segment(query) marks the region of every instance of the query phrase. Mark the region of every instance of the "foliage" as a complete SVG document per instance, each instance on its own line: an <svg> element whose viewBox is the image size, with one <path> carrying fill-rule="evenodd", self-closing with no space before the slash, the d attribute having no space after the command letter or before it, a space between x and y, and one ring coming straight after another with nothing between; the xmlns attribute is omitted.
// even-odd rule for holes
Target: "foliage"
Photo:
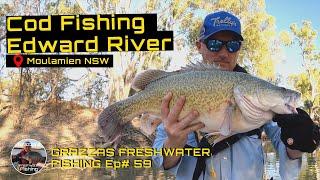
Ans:
<svg viewBox="0 0 320 180"><path fill-rule="evenodd" d="M290 26L290 33L286 32L282 34L283 40L285 45L290 46L297 43L301 51L302 65L305 71L300 74L292 75L290 78L292 84L302 93L304 102L304 106L309 112L312 118L320 120L320 80L320 73L319 69L320 65L320 53L316 51L318 50L314 41L317 39L317 34L316 30L312 28L312 23L308 21L303 21L301 27L300 27L295 23Z"/></svg>
<svg viewBox="0 0 320 180"><path fill-rule="evenodd" d="M75 88L72 100L90 107L100 108L125 98L128 96L132 79L138 73L146 69L153 68L169 70L172 64L176 64L183 65L189 61L193 61L199 57L195 45L204 16L209 13L219 10L226 10L241 18L243 34L245 40L240 55L239 62L243 65L252 73L258 76L271 81L277 82L274 72L274 68L279 50L279 46L275 38L275 18L268 14L265 9L265 0L254 1L246 0L239 1L235 0L221 0L211 1L207 0L203 1L197 0L193 1L189 0L167 0L163 1L147 0L141 2L139 7L131 1L107 1L99 0L79 1L57 0L37 1L18 0L4 4L0 4L2 11L0 24L5 24L5 20L4 15L35 15L58 14L99 14L122 13L157 13L158 18L157 22L158 26L158 30L170 30L174 31L174 46L175 50L172 52L120 52L114 54L114 68L100 70L98 72L88 68L81 72L82 76L77 79L71 79L69 75L70 69L58 68L60 69L24 69L20 72L13 70L5 75L0 73L1 78L0 85L1 93L9 90L10 97L14 97L21 100L34 103L52 100L68 100L71 93L67 93L69 87ZM313 52L314 47L305 43L304 50L308 59L319 59L318 55L309 52ZM283 33L282 39L286 39L287 46L298 40L292 40L290 34ZM315 33L309 33L306 28L299 33L302 35L315 36ZM0 43L5 45L5 41L1 37L4 37L4 30L0 29ZM185 60L180 58L180 53L187 53ZM292 31L300 31L294 25Z"/></svg>

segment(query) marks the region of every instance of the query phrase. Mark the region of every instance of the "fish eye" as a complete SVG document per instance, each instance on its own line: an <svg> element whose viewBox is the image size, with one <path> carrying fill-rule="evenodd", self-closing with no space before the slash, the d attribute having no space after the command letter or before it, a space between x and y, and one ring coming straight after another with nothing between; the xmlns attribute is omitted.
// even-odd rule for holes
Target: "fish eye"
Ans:
<svg viewBox="0 0 320 180"><path fill-rule="evenodd" d="M283 87L280 87L282 91L286 91L287 89Z"/></svg>

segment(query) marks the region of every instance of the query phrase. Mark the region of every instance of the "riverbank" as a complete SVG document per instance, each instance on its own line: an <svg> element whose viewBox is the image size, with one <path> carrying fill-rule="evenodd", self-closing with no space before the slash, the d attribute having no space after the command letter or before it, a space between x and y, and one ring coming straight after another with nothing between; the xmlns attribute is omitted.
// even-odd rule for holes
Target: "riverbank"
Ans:
<svg viewBox="0 0 320 180"><path fill-rule="evenodd" d="M0 167L7 166L11 166L11 159L10 161L11 150L16 143L23 139L34 139L40 141L46 149L50 159L50 150L54 147L99 147L104 144L103 139L98 136L97 125L96 119L101 110L88 108L69 102L61 102L58 104L34 105L27 108L19 107L19 109L9 105L4 109L0 107L0 128ZM137 129L129 125L127 135L123 137L119 147L145 147L151 145L151 141Z"/></svg>

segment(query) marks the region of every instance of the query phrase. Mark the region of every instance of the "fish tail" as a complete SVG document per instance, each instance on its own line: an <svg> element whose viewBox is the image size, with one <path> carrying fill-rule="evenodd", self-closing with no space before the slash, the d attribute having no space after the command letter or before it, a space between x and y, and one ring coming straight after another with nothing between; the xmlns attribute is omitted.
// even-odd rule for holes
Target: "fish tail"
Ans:
<svg viewBox="0 0 320 180"><path fill-rule="evenodd" d="M100 135L106 140L104 141L106 141L111 143L115 141L117 137L119 137L122 133L123 127L122 118L118 110L119 110L117 102L104 109L100 114L98 118L98 126Z"/></svg>
<svg viewBox="0 0 320 180"><path fill-rule="evenodd" d="M120 141L125 125L135 117L143 113L145 109L143 101L136 96L133 96L129 98L128 99L117 102L109 106L103 110L100 114L98 118L98 128L100 132L99 133L104 139L107 143L111 145L113 143L115 144Z"/></svg>

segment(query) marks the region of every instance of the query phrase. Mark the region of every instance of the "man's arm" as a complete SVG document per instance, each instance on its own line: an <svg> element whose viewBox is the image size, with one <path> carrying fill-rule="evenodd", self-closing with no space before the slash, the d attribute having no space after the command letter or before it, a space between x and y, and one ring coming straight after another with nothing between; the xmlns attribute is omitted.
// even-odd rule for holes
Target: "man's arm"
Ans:
<svg viewBox="0 0 320 180"><path fill-rule="evenodd" d="M162 122L157 128L156 132L156 136L153 144L153 148L159 149L164 148L164 145L167 138L167 135L164 129L163 124ZM178 163L179 165L180 156L178 159L175 163L175 164L171 166L172 168L164 168L164 157L161 155L157 155L152 157L153 160L155 165L159 168L163 168L170 171L174 174L176 174L177 168L173 168L175 167L177 167Z"/></svg>
<svg viewBox="0 0 320 180"><path fill-rule="evenodd" d="M164 167L164 158L166 157L159 155L152 157L154 163L156 167L161 168L170 172L176 175L179 167L182 161L182 157L178 156L178 161L170 167ZM156 136L153 144L153 148L160 149L165 147L164 144L168 137L166 132L164 129L163 123L161 123L157 128L156 132ZM187 144L194 147L197 147L197 142L194 133L189 133L191 134L188 134ZM175 156L171 156L173 157L167 157L166 160L167 161L171 161L171 158L174 159Z"/></svg>
<svg viewBox="0 0 320 180"><path fill-rule="evenodd" d="M281 137L281 130L279 126L274 122L270 122L264 126L264 129L267 135L271 140L274 147L279 155L280 169L280 175L282 179L297 179L301 168L302 159L300 155L297 159L292 159L291 156L294 156L294 153L289 151L291 150L287 148L281 140L280 135ZM289 154L290 152L290 156L289 158Z"/></svg>
<svg viewBox="0 0 320 180"><path fill-rule="evenodd" d="M311 153L316 150L320 143L320 127L316 125L308 114L308 113L298 107L297 110L298 114L276 114L273 119L278 125L281 129L281 137L280 137L282 141L286 146L290 152L290 155L294 155L299 156L300 152L306 152ZM298 150L296 151L290 151L292 150Z"/></svg>
<svg viewBox="0 0 320 180"><path fill-rule="evenodd" d="M302 152L306 152L311 153L319 146L320 142L320 128L312 120L308 113L301 109L297 107L297 114L276 114L273 119L274 122L277 122L277 124L271 123L265 126L266 132L273 141L273 143L279 151L279 156L281 153L285 155L280 156L280 173L281 171L281 157L286 160L286 155L292 159L297 159L290 161L286 161L285 167L289 164L298 160L301 165L301 158ZM289 168L285 168L285 170L283 173L288 174L291 170L295 171L297 168L289 166ZM285 154L280 150L285 148ZM289 169L292 168L292 170Z"/></svg>
<svg viewBox="0 0 320 180"><path fill-rule="evenodd" d="M184 105L185 101L185 97L180 97L176 103L170 111L169 106L172 97L172 93L168 93L163 99L161 107L161 111L162 123L157 129L157 135L154 143L154 147L161 148L183 148L187 142L188 136L190 133L204 127L204 123L198 123L191 125L190 124L198 115L198 111L193 111L189 113L184 117L180 119L178 119ZM169 169L177 165L181 157L179 156L168 156L158 160L158 165L163 164L164 169Z"/></svg>

